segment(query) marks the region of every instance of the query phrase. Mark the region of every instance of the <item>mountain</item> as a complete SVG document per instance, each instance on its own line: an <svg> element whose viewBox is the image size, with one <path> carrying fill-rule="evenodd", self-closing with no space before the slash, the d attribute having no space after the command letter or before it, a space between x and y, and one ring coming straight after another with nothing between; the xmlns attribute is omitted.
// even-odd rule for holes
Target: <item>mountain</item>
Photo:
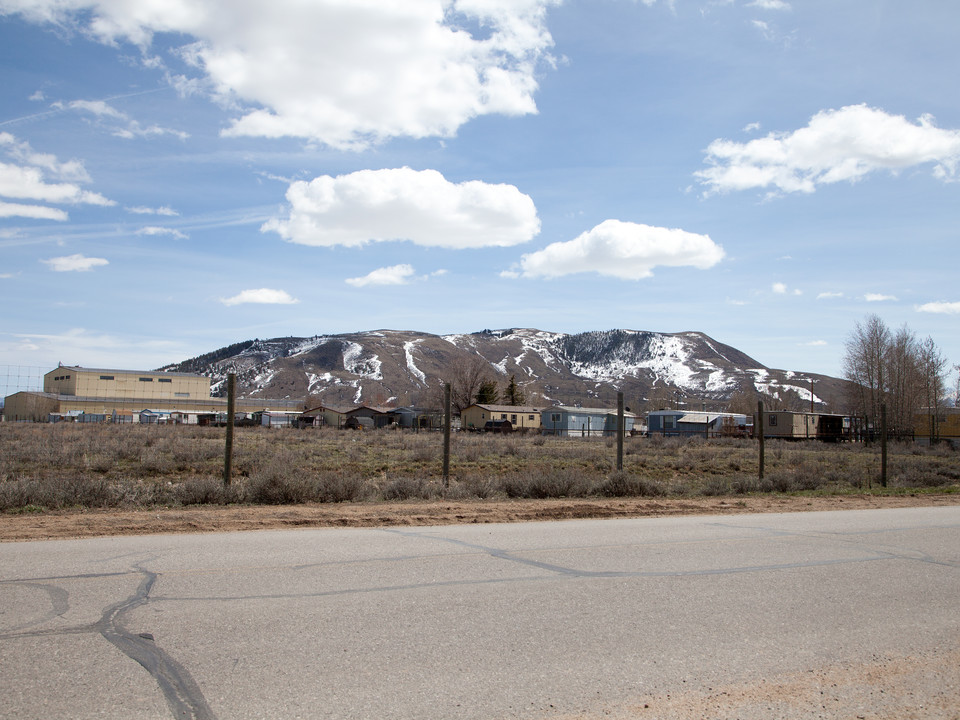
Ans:
<svg viewBox="0 0 960 720"><path fill-rule="evenodd" d="M214 379L214 394L224 394L227 373L236 373L238 394L249 397L304 399L304 405L439 405L444 381L451 381L456 371L482 359L484 372L504 389L513 375L531 405L544 407L553 403L614 406L618 390L624 392L626 405L638 410L658 406L723 409L733 401L754 406L758 392L768 405L809 409L812 381L815 407L839 409L847 381L821 375L770 369L740 351L698 332L666 333L628 330L593 331L569 335L524 328L441 336L420 332L385 330L345 334L253 340L237 343L160 370L201 373Z"/></svg>

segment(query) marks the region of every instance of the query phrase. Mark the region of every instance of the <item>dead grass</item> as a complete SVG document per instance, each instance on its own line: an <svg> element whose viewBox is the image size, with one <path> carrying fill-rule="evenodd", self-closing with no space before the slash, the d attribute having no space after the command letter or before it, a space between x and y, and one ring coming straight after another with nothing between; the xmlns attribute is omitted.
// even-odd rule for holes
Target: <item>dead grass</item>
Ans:
<svg viewBox="0 0 960 720"><path fill-rule="evenodd" d="M878 491L880 460L878 446L767 442L765 478L758 479L756 442L736 439L627 438L623 471L615 471L615 443L603 438L562 438L527 435L500 436L471 433L454 434L451 444L451 484L443 487L441 435L390 430L367 432L249 428L236 429L232 484L225 488L222 482L224 430L188 426L32 425L0 423L0 511L37 512L68 508L128 508L242 504L277 505L316 503L411 501L438 499L508 499L747 496L760 493L799 493L839 495ZM960 454L945 446L926 448L911 444L891 444L888 455L888 494L924 491L955 492L960 481Z"/></svg>

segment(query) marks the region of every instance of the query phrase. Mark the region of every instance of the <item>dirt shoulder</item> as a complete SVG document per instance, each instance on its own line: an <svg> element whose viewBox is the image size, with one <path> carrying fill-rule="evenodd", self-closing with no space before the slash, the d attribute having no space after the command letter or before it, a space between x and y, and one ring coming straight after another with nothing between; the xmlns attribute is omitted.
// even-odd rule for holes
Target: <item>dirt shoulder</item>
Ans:
<svg viewBox="0 0 960 720"><path fill-rule="evenodd" d="M316 504L289 506L199 506L170 509L116 510L82 510L0 515L0 542L130 535L242 531L299 527L355 527L410 526L520 522L582 518L620 518L865 509L960 505L960 494L919 494L898 496L851 495L822 497L783 496L709 497L682 499L627 498L621 499L590 499L429 501L421 502Z"/></svg>

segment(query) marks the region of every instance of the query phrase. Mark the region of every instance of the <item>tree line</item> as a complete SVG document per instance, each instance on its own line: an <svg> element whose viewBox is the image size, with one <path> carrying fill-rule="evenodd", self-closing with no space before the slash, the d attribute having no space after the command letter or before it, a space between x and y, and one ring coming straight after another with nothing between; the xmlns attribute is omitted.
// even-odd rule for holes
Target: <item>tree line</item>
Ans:
<svg viewBox="0 0 960 720"><path fill-rule="evenodd" d="M842 365L845 379L851 381L850 400L852 412L865 419L869 427L880 429L881 407L885 406L888 431L894 435L909 436L915 432L918 416L928 423L931 442L939 437L939 418L948 398L946 375L949 369L948 362L932 338L919 339L906 324L894 332L876 315L868 315L863 322L857 322L846 342Z"/></svg>

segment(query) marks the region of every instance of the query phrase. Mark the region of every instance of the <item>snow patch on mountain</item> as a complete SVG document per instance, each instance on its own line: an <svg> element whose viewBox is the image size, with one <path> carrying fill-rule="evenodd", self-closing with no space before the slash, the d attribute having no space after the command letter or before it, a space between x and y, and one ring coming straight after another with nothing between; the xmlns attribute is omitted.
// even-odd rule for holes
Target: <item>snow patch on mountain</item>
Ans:
<svg viewBox="0 0 960 720"><path fill-rule="evenodd" d="M416 366L413 356L413 351L417 344L422 343L421 338L413 341L408 341L404 343L404 349L407 367L411 374L418 378L421 384L426 385L427 383L425 374Z"/></svg>
<svg viewBox="0 0 960 720"><path fill-rule="evenodd" d="M316 374L308 372L306 373L308 384L308 388L307 390L308 394L313 392L320 384L329 384L336 381L336 379L332 374L328 372L321 374Z"/></svg>
<svg viewBox="0 0 960 720"><path fill-rule="evenodd" d="M349 373L370 379L377 380L382 380L381 368L382 363L376 355L364 357L364 350L363 346L355 342L347 342L343 352L343 357L344 369Z"/></svg>

